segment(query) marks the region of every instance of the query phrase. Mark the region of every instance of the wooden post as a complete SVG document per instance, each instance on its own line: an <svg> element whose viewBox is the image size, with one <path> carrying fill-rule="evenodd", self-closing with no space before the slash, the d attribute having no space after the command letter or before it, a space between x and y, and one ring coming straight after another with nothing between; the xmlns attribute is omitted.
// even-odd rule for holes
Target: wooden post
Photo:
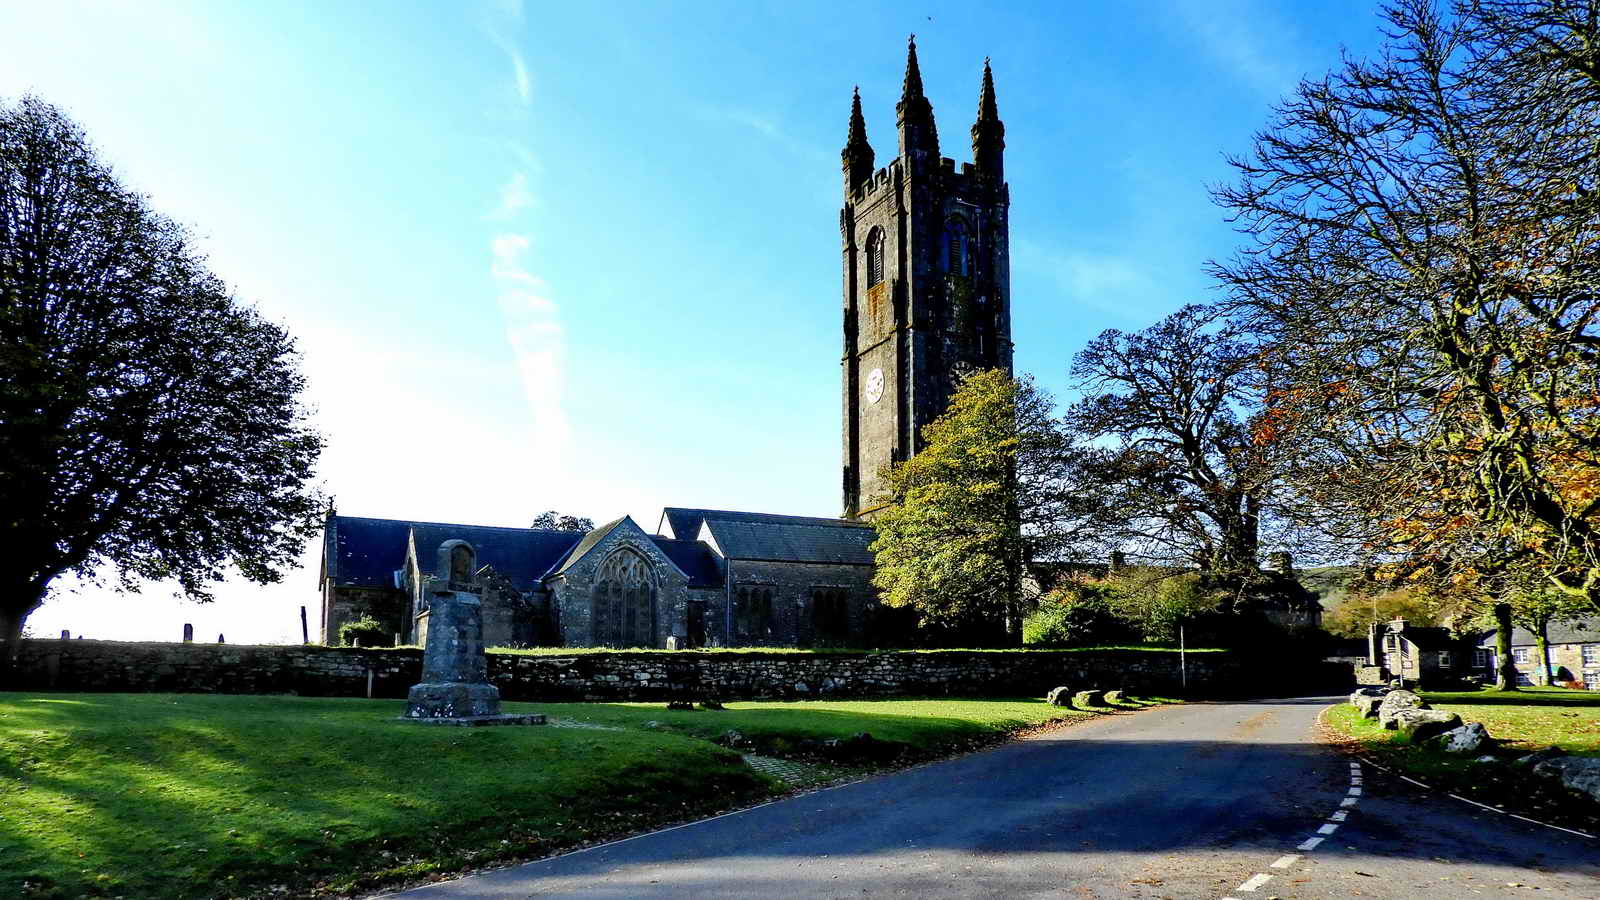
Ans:
<svg viewBox="0 0 1600 900"><path fill-rule="evenodd" d="M1180 675L1182 692L1186 696L1187 690L1186 667L1186 647L1184 629L1180 624Z"/></svg>
<svg viewBox="0 0 1600 900"><path fill-rule="evenodd" d="M306 607L303 604L300 608L300 617L302 628L303 644L309 644L309 636Z"/></svg>

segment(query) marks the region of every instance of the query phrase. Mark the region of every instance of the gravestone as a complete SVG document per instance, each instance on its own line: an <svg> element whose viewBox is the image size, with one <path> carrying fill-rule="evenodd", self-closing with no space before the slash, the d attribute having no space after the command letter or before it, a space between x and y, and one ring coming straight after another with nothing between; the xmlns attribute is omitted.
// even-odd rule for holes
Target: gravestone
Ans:
<svg viewBox="0 0 1600 900"><path fill-rule="evenodd" d="M544 715L501 715L498 688L488 682L482 635L481 587L476 578L476 553L470 544L460 540L445 541L438 550L438 571L441 575L430 580L426 588L429 598L429 622L424 653L422 681L410 688L404 719L420 723L464 726L544 724Z"/></svg>

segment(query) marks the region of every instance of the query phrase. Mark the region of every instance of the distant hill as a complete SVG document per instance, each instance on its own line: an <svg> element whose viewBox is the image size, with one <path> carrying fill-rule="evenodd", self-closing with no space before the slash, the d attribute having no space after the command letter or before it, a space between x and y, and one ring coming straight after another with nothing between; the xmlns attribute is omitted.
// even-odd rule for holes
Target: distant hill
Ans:
<svg viewBox="0 0 1600 900"><path fill-rule="evenodd" d="M1325 566L1298 570L1295 575L1303 586L1316 597L1322 609L1326 612L1349 594L1352 586L1362 579L1362 569L1354 566Z"/></svg>

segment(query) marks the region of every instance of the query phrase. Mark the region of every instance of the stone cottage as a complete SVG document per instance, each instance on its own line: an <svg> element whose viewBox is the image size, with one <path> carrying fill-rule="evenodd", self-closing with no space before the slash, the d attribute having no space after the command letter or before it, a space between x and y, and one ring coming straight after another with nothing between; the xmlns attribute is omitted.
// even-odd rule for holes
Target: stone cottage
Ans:
<svg viewBox="0 0 1600 900"><path fill-rule="evenodd" d="M1382 684L1394 679L1401 679L1409 685L1432 688L1449 686L1479 673L1474 648L1477 642L1476 636L1458 636L1448 628L1415 626L1401 617L1385 623L1372 625L1369 632L1368 664L1357 671L1360 683Z"/></svg>
<svg viewBox="0 0 1600 900"><path fill-rule="evenodd" d="M426 637L428 584L449 574L436 571L438 546L453 539L467 542L475 552L483 595L484 639L489 646L648 647L758 646L864 646L874 643L876 601L871 584L873 528L855 521L703 509L667 508L652 535L626 516L586 532L477 526L328 515L320 576L322 641L336 644L343 623L369 615L405 643L423 643Z"/></svg>
<svg viewBox="0 0 1600 900"><path fill-rule="evenodd" d="M1546 629L1549 658L1549 672L1542 672L1534 634L1521 626L1514 628L1510 643L1518 684L1523 686L1580 683L1590 690L1600 690L1600 617L1591 617L1550 624ZM1474 664L1488 679L1493 679L1496 668L1496 635L1490 631L1473 650Z"/></svg>

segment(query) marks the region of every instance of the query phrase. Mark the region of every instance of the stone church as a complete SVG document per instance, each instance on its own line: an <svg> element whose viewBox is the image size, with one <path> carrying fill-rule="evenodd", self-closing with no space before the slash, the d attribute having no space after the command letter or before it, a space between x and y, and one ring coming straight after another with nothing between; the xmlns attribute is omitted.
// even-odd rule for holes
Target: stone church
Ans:
<svg viewBox="0 0 1600 900"><path fill-rule="evenodd" d="M879 609L872 586L871 516L882 507L883 469L920 451L920 430L943 412L963 373L983 368L1011 368L1007 184L1003 172L1004 133L988 61L984 66L976 121L971 130L973 163L942 157L932 107L925 95L913 41L896 112L898 151L884 168L876 168L858 92L853 100L842 162L844 183L840 225L843 262L843 499L841 519L667 507L652 534L626 515L586 533L327 515L320 580L322 640L336 644L343 623L369 615L406 643L426 641L428 586L449 574L436 571L439 546L453 539L469 543L480 566L485 643L491 646L646 647L758 646L873 646L893 642L901 620Z"/></svg>

